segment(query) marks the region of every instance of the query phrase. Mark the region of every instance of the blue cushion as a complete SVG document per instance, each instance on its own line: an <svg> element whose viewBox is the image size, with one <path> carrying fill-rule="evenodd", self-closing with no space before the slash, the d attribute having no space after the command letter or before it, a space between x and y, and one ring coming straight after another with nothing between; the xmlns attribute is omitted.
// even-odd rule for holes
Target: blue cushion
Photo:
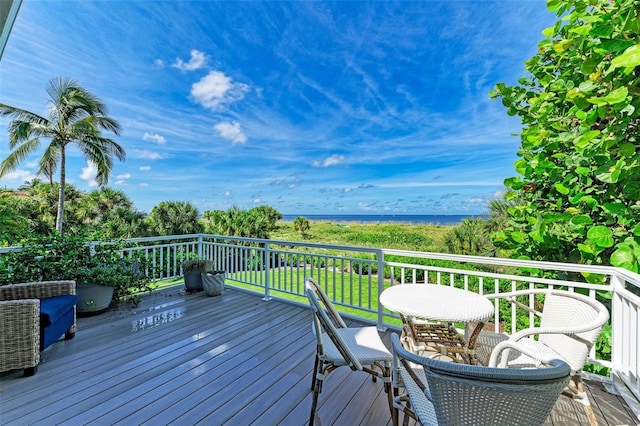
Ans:
<svg viewBox="0 0 640 426"><path fill-rule="evenodd" d="M61 296L57 296L40 299L40 316L41 326L44 327L48 326L54 323L75 305L77 304L77 295L63 295Z"/></svg>

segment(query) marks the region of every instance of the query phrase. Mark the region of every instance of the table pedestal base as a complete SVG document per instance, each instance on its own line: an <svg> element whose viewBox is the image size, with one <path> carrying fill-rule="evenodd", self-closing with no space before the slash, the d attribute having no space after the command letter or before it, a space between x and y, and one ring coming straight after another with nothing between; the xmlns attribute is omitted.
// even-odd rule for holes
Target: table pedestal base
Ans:
<svg viewBox="0 0 640 426"><path fill-rule="evenodd" d="M478 333L483 328L483 323L479 323L467 342L451 323L437 323L424 321L413 318L409 318L404 320L403 335L411 351L420 355L443 360L474 365L477 363L473 347Z"/></svg>

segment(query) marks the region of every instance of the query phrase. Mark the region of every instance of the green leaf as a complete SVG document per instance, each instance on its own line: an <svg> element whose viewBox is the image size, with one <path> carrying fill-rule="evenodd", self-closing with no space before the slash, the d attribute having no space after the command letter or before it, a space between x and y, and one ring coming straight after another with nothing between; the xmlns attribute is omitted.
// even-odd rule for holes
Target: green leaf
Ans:
<svg viewBox="0 0 640 426"><path fill-rule="evenodd" d="M597 170L596 171L596 178L601 181L607 183L618 183L623 167L624 169L625 163L623 160L620 160L613 165L605 165Z"/></svg>
<svg viewBox="0 0 640 426"><path fill-rule="evenodd" d="M640 64L640 44L636 44L626 49L622 54L614 58L611 62L611 67L608 72L620 67L629 68L634 68Z"/></svg>
<svg viewBox="0 0 640 426"><path fill-rule="evenodd" d="M633 234L637 236L640 236L640 223L638 223L633 230Z"/></svg>
<svg viewBox="0 0 640 426"><path fill-rule="evenodd" d="M581 201L582 197L585 196L585 191L584 193L583 191L576 194L572 197L571 196L570 201L572 204L576 204Z"/></svg>
<svg viewBox="0 0 640 426"><path fill-rule="evenodd" d="M515 163L515 168L517 173L521 175L525 175L528 167L529 167L529 163L527 161L523 160L517 160Z"/></svg>
<svg viewBox="0 0 640 426"><path fill-rule="evenodd" d="M569 32L584 36L588 35L592 29L592 25L590 24L587 24L576 27L570 29Z"/></svg>
<svg viewBox="0 0 640 426"><path fill-rule="evenodd" d="M583 82L578 86L580 92L587 93L588 93L594 90L597 86L595 82L591 80L587 80Z"/></svg>
<svg viewBox="0 0 640 426"><path fill-rule="evenodd" d="M595 255L595 251L594 251L593 247L584 244L578 243L577 246L581 253L584 253L590 255Z"/></svg>
<svg viewBox="0 0 640 426"><path fill-rule="evenodd" d="M583 133L575 142L575 145L580 148L584 148L588 146L595 137L600 136L601 132L597 130L594 130Z"/></svg>
<svg viewBox="0 0 640 426"><path fill-rule="evenodd" d="M560 40L553 43L553 50L558 54L562 53L567 50L574 44L574 40L568 39L562 39L564 40Z"/></svg>
<svg viewBox="0 0 640 426"><path fill-rule="evenodd" d="M571 219L571 223L575 225L581 225L592 224L593 222L591 218L587 215L577 215L579 216L575 216Z"/></svg>
<svg viewBox="0 0 640 426"><path fill-rule="evenodd" d="M584 167L580 166L576 168L576 172L581 175L584 176L589 176L589 175L591 171L588 167Z"/></svg>
<svg viewBox="0 0 640 426"><path fill-rule="evenodd" d="M565 195L569 194L570 190L571 189L567 187L562 183L556 183L554 186L557 191L562 194Z"/></svg>
<svg viewBox="0 0 640 426"><path fill-rule="evenodd" d="M630 157L635 154L635 145L627 142L620 145L620 154L625 157Z"/></svg>
<svg viewBox="0 0 640 426"><path fill-rule="evenodd" d="M523 232L519 231L513 231L511 234L511 239L516 242L521 244L527 241L527 234Z"/></svg>
<svg viewBox="0 0 640 426"><path fill-rule="evenodd" d="M640 182L638 181L631 181L623 186L623 192L629 199L634 200L640 200Z"/></svg>
<svg viewBox="0 0 640 426"><path fill-rule="evenodd" d="M596 97L588 98L587 101L593 104L599 105L614 104L620 103L624 101L628 94L628 89L624 86L614 90L607 95L602 97Z"/></svg>
<svg viewBox="0 0 640 426"><path fill-rule="evenodd" d="M627 48L634 44L633 40L608 39L601 39L601 44L607 52L618 52ZM593 36L593 30L592 33Z"/></svg>
<svg viewBox="0 0 640 426"><path fill-rule="evenodd" d="M638 261L634 253L633 249L627 246L624 246L619 248L613 252L610 258L610 262L613 266L625 268L634 272L638 273L639 266Z"/></svg>
<svg viewBox="0 0 640 426"><path fill-rule="evenodd" d="M618 214L625 213L627 209L626 210L626 206L622 203L618 202L614 203L606 203L603 205L603 209L609 213L614 214Z"/></svg>
<svg viewBox="0 0 640 426"><path fill-rule="evenodd" d="M542 30L542 34L546 37L551 37L554 35L555 31L554 27L552 26L553 27L548 27Z"/></svg>
<svg viewBox="0 0 640 426"><path fill-rule="evenodd" d="M587 238L591 241L598 247L602 247L606 248L614 246L613 232L606 226L599 225L593 227L588 230L587 234Z"/></svg>

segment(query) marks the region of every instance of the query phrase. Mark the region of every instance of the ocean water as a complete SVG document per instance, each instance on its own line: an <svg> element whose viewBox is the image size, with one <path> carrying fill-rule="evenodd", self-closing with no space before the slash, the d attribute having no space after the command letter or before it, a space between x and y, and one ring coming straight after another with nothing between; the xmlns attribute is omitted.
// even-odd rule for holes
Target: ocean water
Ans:
<svg viewBox="0 0 640 426"><path fill-rule="evenodd" d="M461 223L464 218L470 218L479 217L479 215L365 215L367 214L359 215L344 214L342 215L319 214L307 215L290 215L284 214L282 220L288 222L293 222L296 218L300 216L304 217L310 221L325 221L339 223L358 223L362 224L369 223L396 223L417 224L424 225L428 224L439 225L453 225Z"/></svg>

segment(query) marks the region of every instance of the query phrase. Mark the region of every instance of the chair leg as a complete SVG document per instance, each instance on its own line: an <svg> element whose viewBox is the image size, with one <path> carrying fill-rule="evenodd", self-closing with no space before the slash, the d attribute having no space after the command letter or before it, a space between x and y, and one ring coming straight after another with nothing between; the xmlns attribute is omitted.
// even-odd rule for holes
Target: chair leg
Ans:
<svg viewBox="0 0 640 426"><path fill-rule="evenodd" d="M34 376L37 371L37 366L33 366L35 367L29 367L24 369L24 371L23 376L26 377Z"/></svg>
<svg viewBox="0 0 640 426"><path fill-rule="evenodd" d="M314 368L312 376L312 381L311 388L312 392L315 388L316 382L316 377L318 373L319 364L320 362L319 358L316 353L315 359Z"/></svg>
<svg viewBox="0 0 640 426"><path fill-rule="evenodd" d="M313 390L313 395L311 411L309 421L309 426L313 426L314 424L315 417L316 413L317 405L319 395L322 389L322 385L323 379L316 379L315 382L315 386Z"/></svg>
<svg viewBox="0 0 640 426"><path fill-rule="evenodd" d="M581 373L579 372L571 377L572 386L568 386L563 393L566 396L583 405L586 414L589 420L591 426L597 426L598 424L597 418L596 418L590 403L587 393L584 388L584 385L582 381Z"/></svg>

